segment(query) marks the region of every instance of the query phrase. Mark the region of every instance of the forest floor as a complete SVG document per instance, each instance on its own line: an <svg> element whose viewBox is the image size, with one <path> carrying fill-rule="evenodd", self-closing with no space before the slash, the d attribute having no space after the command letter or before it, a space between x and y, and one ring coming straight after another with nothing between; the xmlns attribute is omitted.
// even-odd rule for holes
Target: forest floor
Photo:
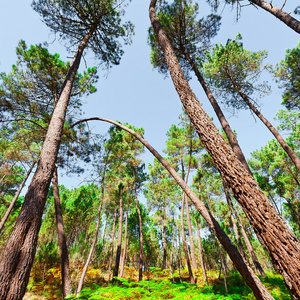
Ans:
<svg viewBox="0 0 300 300"><path fill-rule="evenodd" d="M219 271L208 271L209 285L205 284L202 273L200 269L196 271L197 280L197 284L190 284L186 269L182 273L182 281L176 272L171 278L169 270L154 269L143 273L144 280L140 282L137 281L138 273L136 269L132 268L126 268L125 273L125 279L121 278L116 279L114 283L107 283L107 275L102 270L90 268L86 276L85 287L77 298L71 295L66 299L117 299L121 300L138 299L172 299L176 300L193 299L217 299L222 300L255 299L251 291L245 284L241 276L236 272L231 272L226 275L226 280L227 292L225 285L224 277L219 278ZM43 282L34 282L31 277L28 287L28 291L25 295L24 300L54 300L62 299L60 283L60 272L59 268L54 268L47 272ZM268 273L266 278L260 278L275 300L290 300L291 298L280 275Z"/></svg>

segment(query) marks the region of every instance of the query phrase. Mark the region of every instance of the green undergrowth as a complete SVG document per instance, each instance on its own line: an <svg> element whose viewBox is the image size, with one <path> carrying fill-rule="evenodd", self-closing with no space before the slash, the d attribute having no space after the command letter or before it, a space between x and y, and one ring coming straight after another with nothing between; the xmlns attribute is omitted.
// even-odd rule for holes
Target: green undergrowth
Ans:
<svg viewBox="0 0 300 300"><path fill-rule="evenodd" d="M234 272L227 276L227 282L228 292L227 294L222 280L217 279L208 286L193 284L186 282L181 283L170 279L166 279L152 280L137 282L121 278L116 278L116 281L106 286L100 286L96 284L92 284L90 287L84 288L78 297L70 296L66 299L120 299L124 300L135 299L207 299L229 300L242 299L255 299L255 298L250 290L244 283L240 275ZM275 300L289 300L291 299L280 275L268 274L267 278L261 278L262 282L270 292Z"/></svg>

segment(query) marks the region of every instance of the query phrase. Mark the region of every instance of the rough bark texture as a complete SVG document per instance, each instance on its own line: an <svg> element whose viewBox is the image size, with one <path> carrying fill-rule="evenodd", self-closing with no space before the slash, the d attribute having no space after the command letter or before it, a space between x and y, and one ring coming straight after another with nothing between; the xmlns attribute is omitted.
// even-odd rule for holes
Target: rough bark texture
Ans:
<svg viewBox="0 0 300 300"><path fill-rule="evenodd" d="M230 126L219 105L205 81L194 62L189 55L185 54L186 59L188 60L195 74L205 93L213 108L226 135L233 151L236 155L240 161L248 171L251 175L252 174L245 157L233 132Z"/></svg>
<svg viewBox="0 0 300 300"><path fill-rule="evenodd" d="M24 178L17 191L5 214L2 219L0 225L0 236L2 232L2 231L7 220L18 198L27 180L33 169L35 165L35 161L27 172L25 177Z"/></svg>
<svg viewBox="0 0 300 300"><path fill-rule="evenodd" d="M21 299L25 293L36 250L38 235L41 226L43 210L45 205L47 195L53 174L55 163L61 140L61 135L62 131L69 99L74 79L79 66L82 54L92 33L84 37L77 50L65 80L60 97L53 113L47 132L36 171L27 192L25 196L25 200L13 230L7 243L0 265L0 299L8 299L13 300Z"/></svg>
<svg viewBox="0 0 300 300"><path fill-rule="evenodd" d="M256 5L262 8L272 14L277 18L283 22L288 26L298 33L300 33L300 22L289 14L283 11L271 3L266 2L262 0L249 0L251 3Z"/></svg>
<svg viewBox="0 0 300 300"><path fill-rule="evenodd" d="M189 257L188 252L188 250L185 235L184 224L183 220L184 212L184 205L186 201L185 202L186 195L184 192L182 198L181 216L181 228L182 234L183 246L185 254L186 261L187 267L189 272L190 280L191 283L195 283L195 280L191 266Z"/></svg>
<svg viewBox="0 0 300 300"><path fill-rule="evenodd" d="M113 272L113 277L118 277L121 254L122 242L122 237L123 219L123 200L122 189L121 192L120 198L119 213L119 224L118 237L117 248L115 264ZM114 280L115 279L111 280L114 281Z"/></svg>
<svg viewBox="0 0 300 300"><path fill-rule="evenodd" d="M63 296L66 297L70 294L72 294L72 285L70 273L69 260L69 256L67 244L64 229L64 225L62 213L61 204L59 193L58 179L57 172L57 168L55 167L52 180L53 188L53 193L55 206L56 222L60 255L61 272L62 280L62 286Z"/></svg>
<svg viewBox="0 0 300 300"><path fill-rule="evenodd" d="M204 110L196 97L192 91L181 69L175 54L167 37L155 14L155 8L156 0L152 0L150 6L149 12L152 25L158 37L159 44L163 50L173 82L181 101L195 128L204 146L213 159L215 164L228 186L232 191L235 198L242 207L257 235L265 246L277 271L280 272L294 299L300 299L300 245L298 240L264 194L254 179L239 161L235 155ZM261 293L253 290L256 297L261 297Z"/></svg>

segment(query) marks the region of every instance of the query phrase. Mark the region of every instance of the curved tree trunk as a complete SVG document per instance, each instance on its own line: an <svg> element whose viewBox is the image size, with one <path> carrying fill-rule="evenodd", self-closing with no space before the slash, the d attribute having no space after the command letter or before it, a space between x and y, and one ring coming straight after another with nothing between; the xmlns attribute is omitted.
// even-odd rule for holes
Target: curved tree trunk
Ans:
<svg viewBox="0 0 300 300"><path fill-rule="evenodd" d="M203 77L194 62L189 55L185 53L185 56L193 70L206 95L212 106L227 137L231 147L233 151L236 155L240 161L248 171L251 175L252 174L245 157L233 132L230 126L219 105L205 81Z"/></svg>
<svg viewBox="0 0 300 300"><path fill-rule="evenodd" d="M150 20L158 38L158 41L164 53L173 82L181 101L195 128L204 146L213 159L215 164L225 181L232 191L235 198L242 207L255 231L256 234L265 246L272 260L274 267L280 272L294 299L300 298L300 244L296 236L294 235L285 222L272 205L257 183L237 158L212 121L205 112L190 87L188 82L183 73L170 43L155 13L155 8L156 0L151 0L149 11ZM259 291L253 285L255 297L265 297L266 294Z"/></svg>
<svg viewBox="0 0 300 300"><path fill-rule="evenodd" d="M30 168L27 172L15 195L7 210L0 223L0 234L1 236L2 231L7 220L18 198L25 184L33 169L35 165L35 161L31 166Z"/></svg>
<svg viewBox="0 0 300 300"><path fill-rule="evenodd" d="M79 46L70 67L63 86L61 94L52 116L47 132L36 171L30 184L21 210L13 230L7 243L0 265L0 299L22 299L25 293L36 250L38 235L42 221L42 217L47 195L52 177L57 156L61 140L61 135L63 128L67 108L73 83L79 66L82 54L92 34L92 31L84 37Z"/></svg>
<svg viewBox="0 0 300 300"><path fill-rule="evenodd" d="M58 241L60 253L61 272L62 280L62 286L63 296L66 297L70 294L72 294L72 284L70 272L69 259L69 254L66 239L64 228L63 218L62 214L61 203L59 193L58 178L57 171L57 167L55 167L52 180L53 188L53 194L55 206L56 222L58 237Z"/></svg>
<svg viewBox="0 0 300 300"><path fill-rule="evenodd" d="M283 11L277 7L272 4L262 0L249 0L250 2L251 3L256 5L262 8L270 13L283 22L288 26L298 33L300 33L300 22L289 14Z"/></svg>

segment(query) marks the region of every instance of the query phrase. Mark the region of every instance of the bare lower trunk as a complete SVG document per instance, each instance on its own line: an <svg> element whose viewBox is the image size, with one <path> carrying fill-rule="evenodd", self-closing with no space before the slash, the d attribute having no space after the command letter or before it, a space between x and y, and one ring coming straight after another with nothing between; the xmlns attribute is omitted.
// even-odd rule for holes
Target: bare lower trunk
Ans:
<svg viewBox="0 0 300 300"><path fill-rule="evenodd" d="M283 11L277 7L272 4L272 1L269 3L265 1L261 0L248 0L252 3L262 8L270 13L283 22L288 26L298 33L300 33L300 23L297 19L293 18L290 14Z"/></svg>
<svg viewBox="0 0 300 300"><path fill-rule="evenodd" d="M178 224L175 225L177 225L178 239L178 254L177 259L178 267L178 271L180 279L181 284L182 282L181 267L181 253L180 238L180 232Z"/></svg>
<svg viewBox="0 0 300 300"><path fill-rule="evenodd" d="M35 161L27 172L25 177L24 178L17 191L5 214L2 219L0 225L0 234L1 236L2 231L7 220L18 198L26 182L34 167L35 163Z"/></svg>
<svg viewBox="0 0 300 300"><path fill-rule="evenodd" d="M165 224L166 218L166 209L164 205L163 212L163 219L162 223L163 229L163 259L162 268L163 270L166 269L167 252L167 248L166 235L166 228Z"/></svg>
<svg viewBox="0 0 300 300"><path fill-rule="evenodd" d="M97 243L98 237L98 233L100 228L101 216L102 207L104 200L104 182L105 172L102 180L101 199L100 203L98 208L97 219L96 229L93 241L90 249L89 254L83 269L79 282L76 293L76 296L81 292L84 281L85 276L93 254Z"/></svg>
<svg viewBox="0 0 300 300"><path fill-rule="evenodd" d="M274 267L280 272L294 299L300 298L300 244L298 240L272 205L257 183L237 158L220 133L203 109L198 100L192 91L181 69L175 54L169 41L164 31L155 14L155 8L156 0L151 0L149 11L150 19L167 62L173 82L181 101L195 128L203 144L210 155L225 181L232 191L235 198L242 207L255 231L256 234L265 246L272 260ZM255 296L259 298L270 297L269 293L255 280L253 276L247 277L252 273L241 258L244 270L240 272L249 271L242 275L253 292ZM234 262L235 258L229 254ZM247 282L246 278L251 280Z"/></svg>
<svg viewBox="0 0 300 300"><path fill-rule="evenodd" d="M77 50L63 86L61 94L52 116L45 139L36 171L26 194L23 205L13 230L7 243L0 265L0 299L20 300L24 296L35 254L39 232L42 220L42 216L50 184L53 174L55 163L61 140L61 135L63 128L65 116L72 87L80 62L82 54L92 33L89 33L84 37Z"/></svg>
<svg viewBox="0 0 300 300"><path fill-rule="evenodd" d="M191 283L195 283L195 279L192 270L189 257L187 245L185 236L184 223L183 221L184 209L185 200L186 196L184 192L182 198L181 216L181 228L182 234L183 246L185 254L186 261L187 267L189 272L190 280Z"/></svg>
<svg viewBox="0 0 300 300"><path fill-rule="evenodd" d="M108 281L110 281L111 270L113 258L114 246L115 233L116 229L117 211L117 206L114 211L113 229L111 241L109 252L109 256L108 273Z"/></svg>
<svg viewBox="0 0 300 300"><path fill-rule="evenodd" d="M203 253L202 248L202 241L200 233L200 229L198 223L197 224L197 228L198 240L199 256L200 263L204 279L207 285L209 285L208 279L207 276L206 269L204 261Z"/></svg>
<svg viewBox="0 0 300 300"><path fill-rule="evenodd" d="M113 272L113 277L118 277L120 261L122 244L122 237L123 219L123 199L122 190L121 192L120 198L119 215L119 224L118 237L117 248L115 264ZM113 280L114 282L114 279Z"/></svg>
<svg viewBox="0 0 300 300"><path fill-rule="evenodd" d="M70 294L72 294L72 285L70 273L69 259L69 255L64 228L63 218L59 193L58 179L57 172L57 168L55 168L52 181L53 187L53 193L55 206L56 222L59 248L60 252L61 273L62 279L62 286L63 296L66 297Z"/></svg>
<svg viewBox="0 0 300 300"><path fill-rule="evenodd" d="M124 272L124 268L126 260L127 250L127 244L128 226L128 217L129 203L128 201L127 207L125 221L125 227L124 242L124 246L123 253L121 261L121 264L120 277L123 278Z"/></svg>

